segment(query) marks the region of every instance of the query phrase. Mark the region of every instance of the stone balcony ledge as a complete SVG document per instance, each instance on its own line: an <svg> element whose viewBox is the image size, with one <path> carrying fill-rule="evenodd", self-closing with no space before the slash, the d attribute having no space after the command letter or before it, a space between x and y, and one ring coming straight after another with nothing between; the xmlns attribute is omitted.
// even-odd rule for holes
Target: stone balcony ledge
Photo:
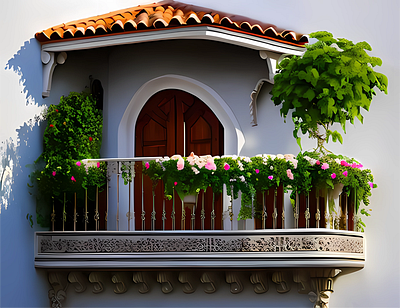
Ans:
<svg viewBox="0 0 400 308"><path fill-rule="evenodd" d="M318 229L280 229L229 231L98 231L76 232L35 232L35 267L51 269L94 269L98 270L111 269L193 269L256 269L279 268L313 268L317 267L336 268L364 268L365 256L365 240L364 233L320 228Z"/></svg>

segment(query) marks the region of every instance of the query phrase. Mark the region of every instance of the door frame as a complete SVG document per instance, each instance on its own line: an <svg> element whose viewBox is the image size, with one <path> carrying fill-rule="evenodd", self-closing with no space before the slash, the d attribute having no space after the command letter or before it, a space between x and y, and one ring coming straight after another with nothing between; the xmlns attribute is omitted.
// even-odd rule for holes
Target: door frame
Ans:
<svg viewBox="0 0 400 308"><path fill-rule="evenodd" d="M152 95L162 90L171 89L181 90L189 93L197 97L207 105L212 110L219 120L224 128L224 152L227 155L239 155L240 152L244 145L245 141L240 125L231 109L217 92L208 86L196 80L184 76L174 75L165 75L153 79L142 85L132 98L124 113L118 128L118 157L123 158L135 157L135 130L137 117L143 107Z"/></svg>

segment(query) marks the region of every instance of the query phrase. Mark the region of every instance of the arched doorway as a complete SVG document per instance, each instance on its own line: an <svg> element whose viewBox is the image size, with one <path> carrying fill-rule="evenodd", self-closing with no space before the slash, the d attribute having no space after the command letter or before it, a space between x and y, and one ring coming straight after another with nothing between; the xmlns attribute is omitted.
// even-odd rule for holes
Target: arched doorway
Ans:
<svg viewBox="0 0 400 308"><path fill-rule="evenodd" d="M186 156L193 152L198 155L210 154L214 156L223 154L223 126L210 108L195 96L181 90L170 89L158 92L149 99L142 109L136 121L135 134L135 157L160 156L171 156L175 154ZM163 188L160 183L156 189L155 201L156 221L156 229L160 230L173 228L171 216L173 206L172 201L163 200ZM136 171L135 184L135 230L142 230L142 201L141 170L139 167ZM145 230L151 230L152 194L150 180L145 178L143 199L145 215ZM205 197L205 229L211 229L211 215L212 192L208 190ZM175 195L175 229L182 229L181 222L182 214L179 197ZM222 212L220 195L216 201L216 208L215 229L221 229ZM195 229L201 229L200 211L196 210ZM190 219L186 219L185 229L190 229ZM202 196L199 197L199 205L202 201ZM164 201L166 210L163 216ZM191 217L189 212L185 217ZM165 218L163 228L163 217Z"/></svg>

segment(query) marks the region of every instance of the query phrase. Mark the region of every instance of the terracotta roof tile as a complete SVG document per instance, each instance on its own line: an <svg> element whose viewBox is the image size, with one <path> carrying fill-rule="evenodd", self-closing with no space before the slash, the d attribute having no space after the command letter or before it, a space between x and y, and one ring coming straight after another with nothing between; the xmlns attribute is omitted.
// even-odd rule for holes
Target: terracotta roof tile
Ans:
<svg viewBox="0 0 400 308"><path fill-rule="evenodd" d="M97 16L74 21L52 27L35 34L37 40L43 43L63 40L64 39L82 38L96 36L112 35L114 33L143 30L161 30L165 28L208 25L230 29L279 41L286 43L297 45L303 45L308 42L307 37L289 30L285 30L279 29L273 25L259 22L245 17L214 11L210 9L202 8L173 1L162 2L125 9L120 10Z"/></svg>

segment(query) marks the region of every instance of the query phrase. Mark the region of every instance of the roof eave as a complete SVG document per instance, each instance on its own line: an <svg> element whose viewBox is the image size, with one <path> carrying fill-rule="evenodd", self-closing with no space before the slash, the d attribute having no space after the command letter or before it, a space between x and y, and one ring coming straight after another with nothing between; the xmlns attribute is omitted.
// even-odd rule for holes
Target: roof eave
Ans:
<svg viewBox="0 0 400 308"><path fill-rule="evenodd" d="M201 39L222 42L247 48L257 50L264 50L274 52L280 54L285 54L300 55L305 51L305 47L296 46L296 44L285 43L280 41L238 31L212 26L195 26L197 27L174 28L159 30L151 30L137 31L129 33L124 32L110 35L75 39L65 39L54 42L42 43L42 51L49 52L60 52L91 49L97 48L114 46L149 42L165 40L180 39Z"/></svg>

